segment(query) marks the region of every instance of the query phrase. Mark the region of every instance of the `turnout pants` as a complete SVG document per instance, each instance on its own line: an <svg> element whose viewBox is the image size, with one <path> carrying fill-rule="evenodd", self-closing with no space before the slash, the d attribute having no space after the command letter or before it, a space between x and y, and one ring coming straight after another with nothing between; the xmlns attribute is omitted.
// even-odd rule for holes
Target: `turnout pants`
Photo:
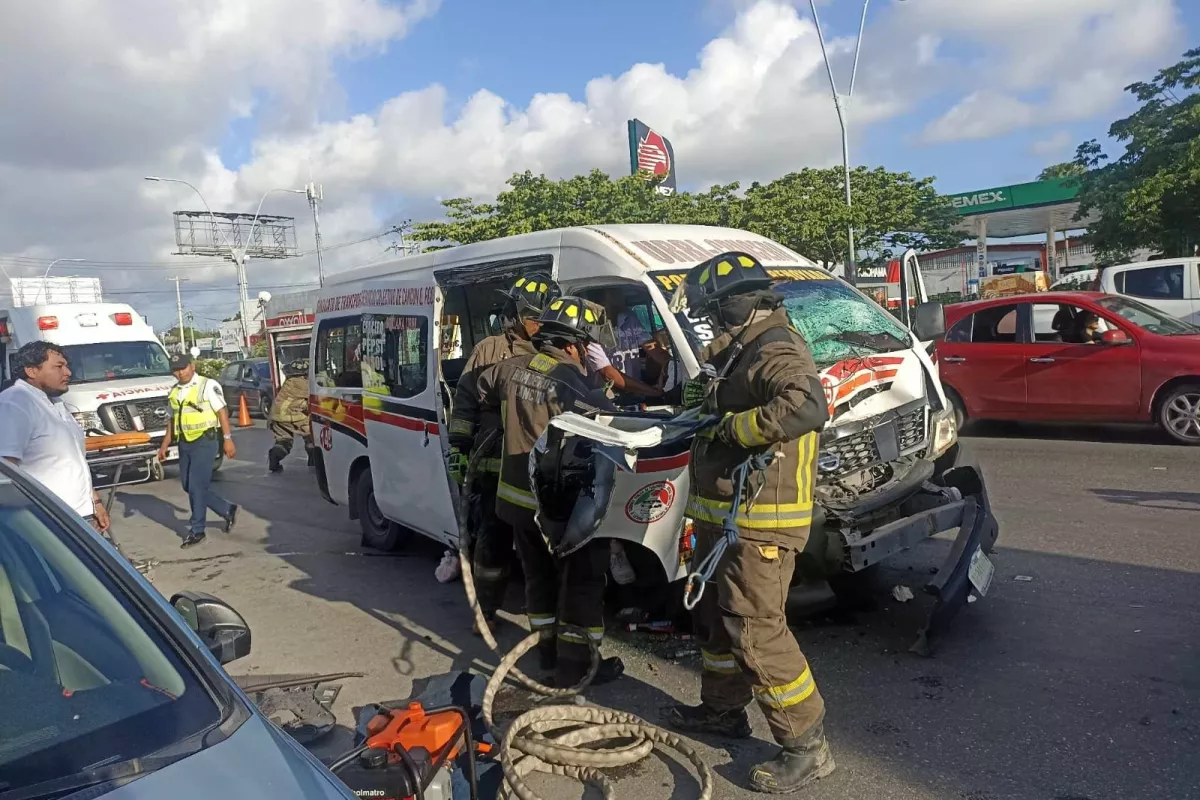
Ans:
<svg viewBox="0 0 1200 800"><path fill-rule="evenodd" d="M824 704L807 662L785 619L785 603L800 542L796 536L767 531L742 531L737 544L727 549L700 603L692 612L695 627L700 636L703 666L701 689L702 703L721 712L744 708L753 699L759 704L778 744L793 747L824 715ZM697 522L695 559L702 559L723 535L719 526Z"/></svg>
<svg viewBox="0 0 1200 800"><path fill-rule="evenodd" d="M312 452L314 446L310 428L308 423L296 423L276 421L272 420L269 424L269 428L274 437L273 449L281 450L281 457L286 457L292 450L294 437L300 436L303 440L306 453Z"/></svg>
<svg viewBox="0 0 1200 800"><path fill-rule="evenodd" d="M495 511L498 476L493 473L475 477L471 487L472 496L469 517L470 528L474 534L472 561L476 591L480 606L489 619L502 605L510 574L510 568L514 543L513 529L508 523L498 518Z"/></svg>
<svg viewBox="0 0 1200 800"><path fill-rule="evenodd" d="M514 537L525 575L526 611L532 629L540 633L544 639L557 636L557 674L574 678L580 671L579 666L590 663L590 651L585 635L600 645L604 635L603 598L609 559L608 540L595 540L560 561L551 555L539 529L534 525L514 527Z"/></svg>
<svg viewBox="0 0 1200 800"><path fill-rule="evenodd" d="M232 505L213 491L211 485L219 438L214 431L209 431L193 442L178 441L180 480L188 495L190 508L189 533L204 533L207 509L211 509L222 518L227 518Z"/></svg>

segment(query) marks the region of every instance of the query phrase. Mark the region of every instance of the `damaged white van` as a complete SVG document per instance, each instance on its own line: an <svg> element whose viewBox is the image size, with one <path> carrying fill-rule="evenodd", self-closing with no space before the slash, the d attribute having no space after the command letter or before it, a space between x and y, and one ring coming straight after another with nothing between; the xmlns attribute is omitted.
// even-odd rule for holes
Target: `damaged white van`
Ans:
<svg viewBox="0 0 1200 800"><path fill-rule="evenodd" d="M938 601L927 633L934 634L967 602L968 594L985 595L992 568L987 558L998 532L979 471L952 465L957 451L955 425L926 345L944 328L940 306L925 301L915 257L905 258L901 308L909 309L908 294L917 302L909 328L861 293L777 242L744 231L698 226L628 225L543 231L398 259L341 274L327 283L317 304L310 378L310 399L321 492L361 522L364 544L390 549L417 532L452 546L458 541L457 488L445 473L446 425L458 376L473 345L496 330L500 291L523 272L551 272L565 290L603 304L615 330L607 343L626 375L651 366L642 343L652 339L665 344L673 376L695 376L700 368L696 355L712 331L670 303L688 268L718 253L737 249L754 254L777 279L791 319L809 343L819 367L831 414L819 460L818 510L800 573L808 580L865 571L889 556L941 531L959 530L950 555L929 584ZM667 582L684 577L691 550L690 522L685 518L690 438L670 435L670 410L635 406L631 415L600 419L609 447L591 447L593 467L574 477L581 499L576 522L591 535L622 540ZM567 419L554 426L546 457L577 451L582 428ZM604 457L615 446L621 458Z"/></svg>

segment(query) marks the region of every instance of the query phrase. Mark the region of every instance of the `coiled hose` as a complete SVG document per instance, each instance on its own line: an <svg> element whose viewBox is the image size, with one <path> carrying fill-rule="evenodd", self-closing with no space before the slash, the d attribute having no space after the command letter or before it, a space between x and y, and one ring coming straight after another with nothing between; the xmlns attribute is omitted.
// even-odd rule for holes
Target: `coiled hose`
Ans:
<svg viewBox="0 0 1200 800"><path fill-rule="evenodd" d="M524 780L529 773L539 771L573 778L599 786L606 800L616 800L615 787L601 770L630 765L648 756L655 747L675 751L694 766L701 784L700 800L712 800L712 773L693 746L687 741L632 714L583 704L579 696L593 680L599 665L599 650L592 638L581 631L590 648L591 662L583 681L571 688L553 688L542 684L517 669L516 662L539 643L539 633L532 633L501 658L483 694L482 711L485 726L499 744L499 759L504 773L504 796L516 795L521 800L543 800ZM460 493L459 516L459 555L464 589L478 629L490 649L501 657L501 652L480 607L474 586L467 532L467 494L465 489ZM520 715L501 731L493 719L493 706L497 694L509 676L535 694L564 702L538 706ZM463 480L463 488L471 485L479 454L485 452L498 433L494 430L475 447ZM633 740L625 744L595 746L616 739Z"/></svg>

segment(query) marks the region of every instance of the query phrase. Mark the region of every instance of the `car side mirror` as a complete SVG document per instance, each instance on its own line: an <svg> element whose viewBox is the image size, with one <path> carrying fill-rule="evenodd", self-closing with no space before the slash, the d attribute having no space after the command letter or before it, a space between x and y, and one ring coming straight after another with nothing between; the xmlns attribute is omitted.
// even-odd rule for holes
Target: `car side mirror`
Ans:
<svg viewBox="0 0 1200 800"><path fill-rule="evenodd" d="M227 664L244 657L251 652L251 631L243 617L230 606L220 599L206 593L183 591L172 596L171 603L187 624L200 638L221 664Z"/></svg>
<svg viewBox="0 0 1200 800"><path fill-rule="evenodd" d="M1100 337L1100 341L1104 344L1109 345L1129 345L1133 343L1132 340L1124 330L1118 329L1111 329L1103 332Z"/></svg>
<svg viewBox="0 0 1200 800"><path fill-rule="evenodd" d="M928 341L942 338L946 333L945 309L940 303L926 302L917 305L913 311L912 331L919 341Z"/></svg>

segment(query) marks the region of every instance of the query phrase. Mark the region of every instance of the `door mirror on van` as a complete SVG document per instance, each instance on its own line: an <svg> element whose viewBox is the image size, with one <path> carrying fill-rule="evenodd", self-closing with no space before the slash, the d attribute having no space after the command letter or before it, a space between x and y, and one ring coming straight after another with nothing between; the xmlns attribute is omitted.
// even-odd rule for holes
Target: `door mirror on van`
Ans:
<svg viewBox="0 0 1200 800"><path fill-rule="evenodd" d="M200 592L182 591L171 597L171 604L187 624L200 638L221 664L227 664L248 655L251 650L251 632L244 618L230 606L214 596Z"/></svg>
<svg viewBox="0 0 1200 800"><path fill-rule="evenodd" d="M1101 343L1108 345L1129 345L1134 342L1125 331L1120 329L1113 329L1102 332L1100 339Z"/></svg>
<svg viewBox="0 0 1200 800"><path fill-rule="evenodd" d="M916 306L913 312L913 318L912 330L918 341L928 341L938 339L944 336L946 328L944 307L939 303L933 302L925 302Z"/></svg>

